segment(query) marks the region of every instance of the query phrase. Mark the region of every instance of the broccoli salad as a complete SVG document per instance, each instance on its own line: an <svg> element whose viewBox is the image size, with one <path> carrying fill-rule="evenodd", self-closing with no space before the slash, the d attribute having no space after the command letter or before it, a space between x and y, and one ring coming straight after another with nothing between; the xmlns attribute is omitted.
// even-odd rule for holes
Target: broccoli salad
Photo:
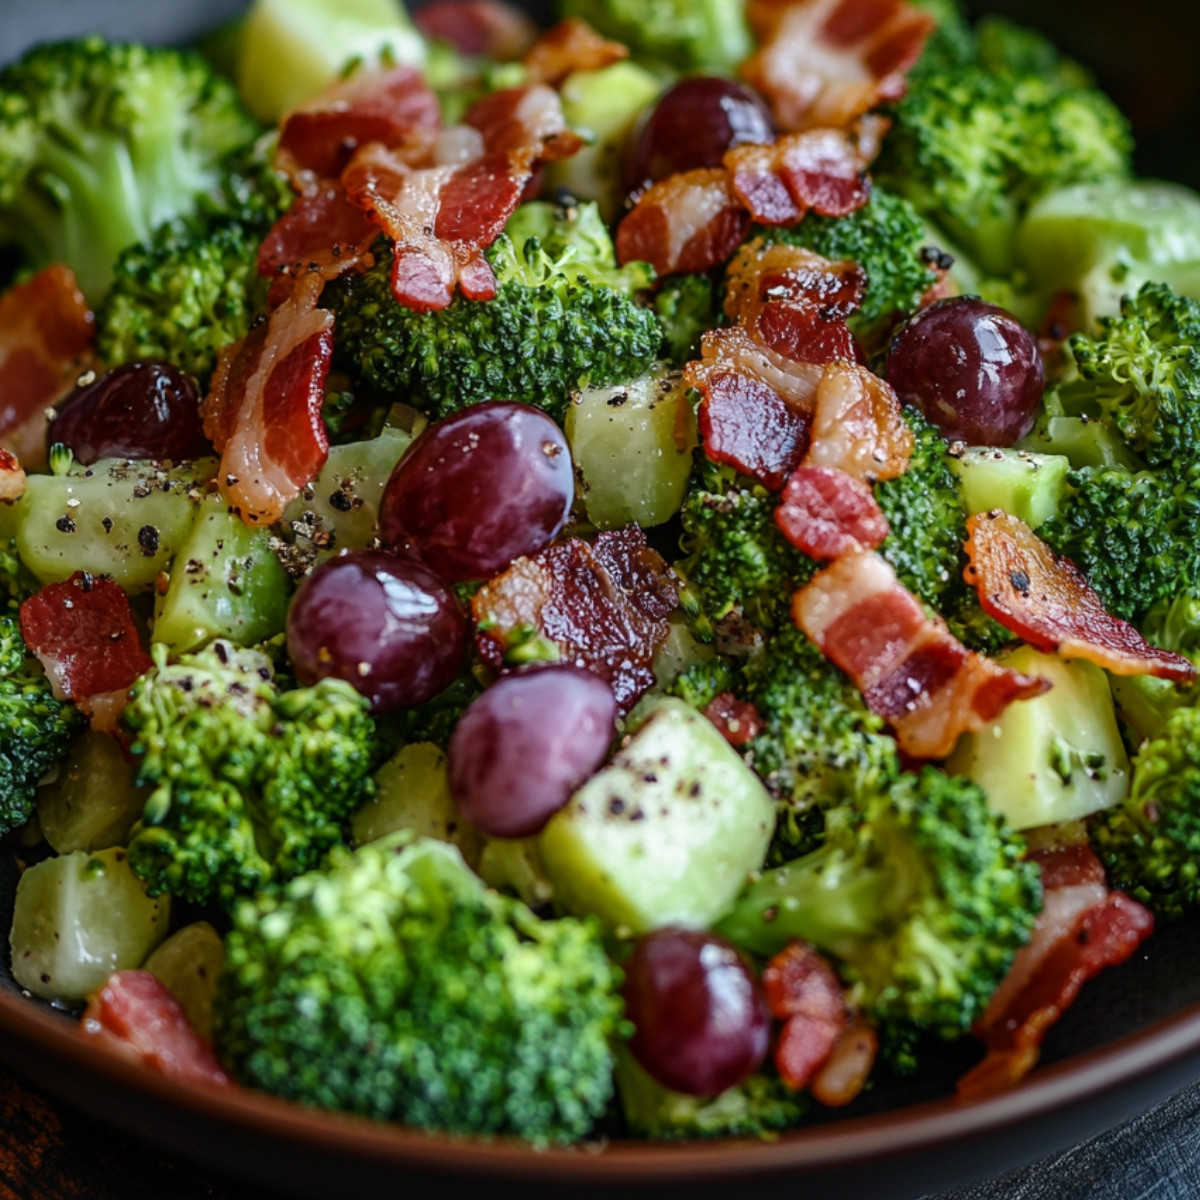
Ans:
<svg viewBox="0 0 1200 1200"><path fill-rule="evenodd" d="M950 1040L979 1048L957 1091L967 1101L1016 1085L1036 1065L1045 1033L1089 978L1128 959L1155 926L1200 908L1200 196L1133 173L1131 127L1086 71L1035 32L991 16L971 25L954 0L565 0L547 30L501 0L433 0L410 15L393 0L256 0L242 19L186 50L85 38L36 46L0 72L0 836L21 868L9 941L16 984L82 1019L82 1034L199 1087L239 1087L411 1127L550 1145L616 1137L775 1136L936 1059Z"/></svg>

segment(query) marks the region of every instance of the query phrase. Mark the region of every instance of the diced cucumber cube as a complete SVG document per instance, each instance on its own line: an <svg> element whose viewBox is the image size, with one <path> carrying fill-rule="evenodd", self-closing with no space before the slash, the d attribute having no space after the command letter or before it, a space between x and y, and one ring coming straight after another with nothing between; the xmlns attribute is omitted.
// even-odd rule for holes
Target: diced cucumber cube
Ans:
<svg viewBox="0 0 1200 1200"><path fill-rule="evenodd" d="M213 1006L219 974L224 964L224 946L221 937L206 920L184 926L160 944L145 961L144 968L156 976L182 1006L192 1028L203 1038L211 1040Z"/></svg>
<svg viewBox="0 0 1200 1200"><path fill-rule="evenodd" d="M950 463L958 478L963 503L968 515L1000 509L1022 520L1033 530L1055 514L1065 494L1070 463L1065 456L1036 454L1028 451L987 447L970 447L951 456Z"/></svg>

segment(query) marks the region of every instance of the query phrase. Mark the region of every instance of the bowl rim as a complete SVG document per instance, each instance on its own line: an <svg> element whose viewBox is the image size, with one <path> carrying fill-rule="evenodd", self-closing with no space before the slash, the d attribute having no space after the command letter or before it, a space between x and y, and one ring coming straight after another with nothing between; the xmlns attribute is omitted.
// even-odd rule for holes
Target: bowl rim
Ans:
<svg viewBox="0 0 1200 1200"><path fill-rule="evenodd" d="M53 1067L65 1065L76 1078L104 1084L174 1110L175 1115L231 1127L281 1145L302 1143L308 1151L415 1169L553 1184L661 1185L833 1170L951 1145L1078 1104L1131 1083L1200 1052L1200 1001L1115 1041L1039 1069L1009 1092L964 1102L950 1096L879 1113L797 1128L770 1140L734 1138L705 1141L612 1140L580 1146L537 1148L514 1139L483 1139L423 1131L362 1117L316 1109L260 1092L192 1084L157 1073L130 1056L86 1035L81 1027L11 991L0 989L0 1059L7 1057L5 1042L18 1038L24 1051L35 1051L44 1069L17 1066L17 1072L55 1092Z"/></svg>

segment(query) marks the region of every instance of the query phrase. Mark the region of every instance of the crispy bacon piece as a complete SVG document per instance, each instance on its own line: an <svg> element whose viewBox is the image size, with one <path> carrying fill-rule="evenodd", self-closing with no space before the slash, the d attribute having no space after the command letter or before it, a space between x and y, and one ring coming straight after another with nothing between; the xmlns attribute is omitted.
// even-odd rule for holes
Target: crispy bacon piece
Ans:
<svg viewBox="0 0 1200 1200"><path fill-rule="evenodd" d="M538 27L530 17L518 9L499 0L433 0L412 12L413 22L426 37L447 42L462 55L470 57L484 57L499 61L511 61L520 58L538 37Z"/></svg>
<svg viewBox="0 0 1200 1200"><path fill-rule="evenodd" d="M777 525L792 544L810 557L819 561L831 561L855 550L877 548L889 534L889 525L869 486L840 471L821 467L800 467L788 478L775 517Z"/></svg>
<svg viewBox="0 0 1200 1200"><path fill-rule="evenodd" d="M1102 970L1126 961L1153 931L1153 914L1123 893L1106 889L1102 866L1086 846L1077 846L1032 855L1042 867L1045 902L1029 944L1018 952L1008 975L993 997L984 1016L974 1030L988 1048L985 1058L959 1081L958 1094L962 1100L990 1095L1014 1085L1036 1065L1046 1033L1077 997L1083 985Z"/></svg>
<svg viewBox="0 0 1200 1200"><path fill-rule="evenodd" d="M900 0L750 0L746 14L761 48L742 68L742 75L769 100L779 126L790 131L822 126L843 127L878 104L902 98L906 88L905 73L916 63L936 22L932 16Z"/></svg>
<svg viewBox="0 0 1200 1200"><path fill-rule="evenodd" d="M903 418L899 400L890 385L862 366L848 362L836 362L826 368L815 396L811 445L803 466L834 468L861 481L870 483L897 478L907 470L914 444L913 435Z"/></svg>
<svg viewBox="0 0 1200 1200"><path fill-rule="evenodd" d="M874 126L866 141L855 132L838 129L816 129L783 136L771 145L747 144L729 150L722 161L730 176L730 189L758 223L768 225L793 225L810 210L829 217L845 216L864 206L870 198L871 183L866 171L869 161L863 147L873 146Z"/></svg>
<svg viewBox="0 0 1200 1200"><path fill-rule="evenodd" d="M309 192L298 197L287 212L277 221L261 244L258 256L258 274L265 276L284 275L294 277L313 270L327 281L353 270L370 265L365 257L380 230L367 213L350 203L341 184L336 180L322 180Z"/></svg>
<svg viewBox="0 0 1200 1200"><path fill-rule="evenodd" d="M993 618L1039 650L1092 662L1117 675L1149 675L1180 682L1192 682L1200 674L1195 665L1182 655L1150 645L1130 624L1109 614L1084 576L1069 560L1059 556L1020 519L1000 510L973 515L967 522L969 564L963 575L978 591L982 608Z"/></svg>
<svg viewBox="0 0 1200 1200"><path fill-rule="evenodd" d="M22 637L43 667L56 697L77 702L87 711L87 700L126 689L153 665L142 645L129 601L121 587L112 580L78 571L65 581L47 585L21 605L19 615Z"/></svg>
<svg viewBox="0 0 1200 1200"><path fill-rule="evenodd" d="M9 502L15 501L24 493L26 486L26 475L18 459L6 449L0 446L0 501Z"/></svg>
<svg viewBox="0 0 1200 1200"><path fill-rule="evenodd" d="M32 468L45 462L47 410L72 389L79 374L91 364L90 352L94 334L94 318L71 270L56 264L0 295L0 443Z"/></svg>
<svg viewBox="0 0 1200 1200"><path fill-rule="evenodd" d="M620 262L648 261L660 276L686 272L702 272L724 263L748 234L752 218L733 192L728 172L720 168L701 168L672 175L648 188L617 228L616 251Z"/></svg>
<svg viewBox="0 0 1200 1200"><path fill-rule="evenodd" d="M878 1050L878 1038L874 1029L860 1013L855 1012L850 1015L848 1023L839 1035L828 1057L811 1081L810 1092L818 1102L827 1107L842 1107L852 1102L861 1092L871 1072Z"/></svg>
<svg viewBox="0 0 1200 1200"><path fill-rule="evenodd" d="M788 1087L798 1090L806 1087L827 1060L847 1022L845 1000L836 974L828 962L810 945L795 939L770 960L763 974L763 985L769 1011L783 1022L774 1052L774 1060L781 1079Z"/></svg>
<svg viewBox="0 0 1200 1200"><path fill-rule="evenodd" d="M114 973L89 1000L81 1023L84 1035L96 1038L139 1061L152 1070L187 1082L221 1086L234 1086L233 1081L220 1066L212 1047L192 1029L182 1007L169 990L148 970L125 970Z"/></svg>
<svg viewBox="0 0 1200 1200"><path fill-rule="evenodd" d="M245 339L221 353L208 396L202 404L205 432L221 455L218 478L221 494L247 524L270 524L280 519L286 506L317 475L328 455L328 438L321 412L333 343L333 315L316 306L324 282L319 272L300 276L287 296Z"/></svg>
<svg viewBox="0 0 1200 1200"><path fill-rule="evenodd" d="M558 87L572 72L598 70L629 57L628 48L621 43L605 39L584 21L577 18L567 18L543 33L524 56L528 83Z"/></svg>
<svg viewBox="0 0 1200 1200"><path fill-rule="evenodd" d="M793 620L824 654L854 680L869 708L893 725L901 751L915 759L938 759L950 754L959 736L993 721L1011 702L1041 694L1050 686L1044 679L1020 674L967 650L950 634L942 620L927 616L922 604L899 583L891 566L877 553L854 550L817 574L793 599Z"/></svg>
<svg viewBox="0 0 1200 1200"><path fill-rule="evenodd" d="M739 748L745 746L762 732L763 722L754 704L738 698L732 692L725 692L716 696L704 709L704 714L716 727L730 744Z"/></svg>
<svg viewBox="0 0 1200 1200"><path fill-rule="evenodd" d="M337 178L359 146L377 142L386 146L400 145L413 129L436 129L441 123L438 98L427 85L421 72L412 66L399 66L388 69L361 70L338 82L283 118L275 163L302 193L308 191L313 179Z"/></svg>
<svg viewBox="0 0 1200 1200"><path fill-rule="evenodd" d="M520 559L478 591L472 601L472 612L478 627L477 644L484 660L500 668L510 642L531 629L559 646L563 660L591 670L609 682L622 714L655 682L650 662L667 635L667 617L677 604L677 582L662 558L646 545L644 534L634 525L623 530L601 533L592 544L573 538L556 543L534 556Z"/></svg>
<svg viewBox="0 0 1200 1200"><path fill-rule="evenodd" d="M495 294L497 281L482 252L495 241L520 200L538 164L571 156L583 143L567 128L557 93L540 85L497 91L475 104L463 120L475 144L456 139L454 161L440 164L435 155L446 139L422 139L416 154L412 147L390 150L378 144L365 147L354 156L341 179L351 200L369 213L395 242L392 288L398 302L421 313L443 309L452 301L457 287L470 299L491 299Z"/></svg>

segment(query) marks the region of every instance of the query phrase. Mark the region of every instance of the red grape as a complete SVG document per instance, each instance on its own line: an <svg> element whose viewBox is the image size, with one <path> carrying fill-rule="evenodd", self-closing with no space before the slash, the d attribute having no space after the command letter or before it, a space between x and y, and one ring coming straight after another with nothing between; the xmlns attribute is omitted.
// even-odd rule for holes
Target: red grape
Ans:
<svg viewBox="0 0 1200 1200"><path fill-rule="evenodd" d="M746 143L769 143L775 141L776 129L768 107L751 89L734 81L712 77L691 77L668 88L646 116L632 138L626 166L626 191L635 194L671 174L696 168L720 166L727 149Z"/></svg>
<svg viewBox="0 0 1200 1200"><path fill-rule="evenodd" d="M77 387L60 407L48 426L48 443L64 443L85 466L106 457L188 460L214 453L211 443L205 436L200 415L200 398L194 381L170 365L151 362L133 362L116 367L87 384Z"/></svg>
<svg viewBox="0 0 1200 1200"><path fill-rule="evenodd" d="M902 401L917 408L950 439L981 445L1011 446L1031 430L1045 387L1044 371L1035 339L1009 312L976 298L956 298L940 301L919 312L901 327L893 340L887 356L887 377Z"/></svg>
<svg viewBox="0 0 1200 1200"><path fill-rule="evenodd" d="M677 1092L711 1097L739 1083L760 1066L768 1050L770 1019L761 984L732 945L709 933L667 927L644 936L624 965L626 1014L636 1029L628 1045L637 1060L658 1082Z"/></svg>
<svg viewBox="0 0 1200 1200"><path fill-rule="evenodd" d="M302 584L291 605L287 623L287 645L298 679L306 685L328 676L346 680L370 701L374 712L386 712L418 705L434 697L452 682L463 664L468 642L468 623L455 597L421 565L381 551L355 551L326 561Z"/></svg>
<svg viewBox="0 0 1200 1200"><path fill-rule="evenodd" d="M460 812L489 837L527 837L540 831L576 790L602 764L613 736L616 706L612 691L602 679L583 668L553 665L505 676L476 699L463 713L447 748L450 789Z"/></svg>
<svg viewBox="0 0 1200 1200"><path fill-rule="evenodd" d="M537 552L551 541L567 520L575 489L570 451L561 429L541 411L524 404L494 402L474 405L429 427L416 441L394 469L381 498L379 536L384 546L417 559L447 581L486 579L508 566L516 558Z"/></svg>

